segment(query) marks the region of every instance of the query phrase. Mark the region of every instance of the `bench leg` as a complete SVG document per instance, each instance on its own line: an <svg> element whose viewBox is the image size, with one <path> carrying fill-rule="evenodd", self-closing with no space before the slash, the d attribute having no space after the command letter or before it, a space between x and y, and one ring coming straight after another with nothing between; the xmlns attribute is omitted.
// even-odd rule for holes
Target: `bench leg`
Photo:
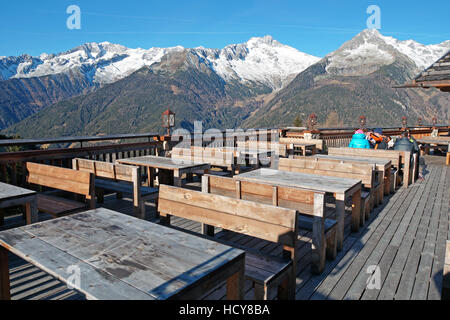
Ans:
<svg viewBox="0 0 450 320"><path fill-rule="evenodd" d="M337 234L336 229L335 227L332 231L331 229L327 235L326 242L326 253L327 259L332 260L334 260L336 258L337 254Z"/></svg>
<svg viewBox="0 0 450 320"><path fill-rule="evenodd" d="M227 279L227 300L243 300L244 298L244 293L245 269L243 266L240 270Z"/></svg>
<svg viewBox="0 0 450 320"><path fill-rule="evenodd" d="M133 208L134 214L134 216L140 219L144 219L145 221L146 216L146 212L145 201L141 199L139 204L136 207L135 204Z"/></svg>
<svg viewBox="0 0 450 320"><path fill-rule="evenodd" d="M0 300L11 300L10 293L10 286L9 269L8 256L8 252L5 248L1 247L0 248Z"/></svg>
<svg viewBox="0 0 450 320"><path fill-rule="evenodd" d="M104 203L104 189L100 188L99 187L96 191L96 194L98 203Z"/></svg>
<svg viewBox="0 0 450 320"><path fill-rule="evenodd" d="M365 203L361 203L364 205L364 209L365 215L367 219L367 221L370 217L370 212L371 214L370 210L369 201L366 201L369 199L367 199L363 202Z"/></svg>
<svg viewBox="0 0 450 320"><path fill-rule="evenodd" d="M167 216L161 216L160 219L160 224L164 225L165 226L169 226L171 223L171 216L169 215L165 215Z"/></svg>
<svg viewBox="0 0 450 320"><path fill-rule="evenodd" d="M254 285L254 299L257 300L267 300L268 298L268 288L264 284L256 283Z"/></svg>
<svg viewBox="0 0 450 320"><path fill-rule="evenodd" d="M288 274L283 281L279 284L277 293L278 295L278 300L295 300L295 289L296 285L295 278L294 270L293 269L288 271ZM266 295L267 297L267 292Z"/></svg>
<svg viewBox="0 0 450 320"><path fill-rule="evenodd" d="M381 205L384 201L384 185L383 183L380 187L379 194L379 205Z"/></svg>
<svg viewBox="0 0 450 320"><path fill-rule="evenodd" d="M384 179L384 195L388 196L390 194L391 190L391 172L389 167L386 171Z"/></svg>
<svg viewBox="0 0 450 320"><path fill-rule="evenodd" d="M215 231L214 226L206 225L207 224L202 224L201 226L202 230L202 234L205 235L212 237L214 237L215 233Z"/></svg>
<svg viewBox="0 0 450 320"><path fill-rule="evenodd" d="M361 210L361 190L357 190L352 196L352 216L351 229L354 233L355 232L359 231L360 224Z"/></svg>
<svg viewBox="0 0 450 320"><path fill-rule="evenodd" d="M26 223L27 225L32 224L38 222L38 213L37 202L37 198L35 198L32 202L28 203L25 205L26 219Z"/></svg>

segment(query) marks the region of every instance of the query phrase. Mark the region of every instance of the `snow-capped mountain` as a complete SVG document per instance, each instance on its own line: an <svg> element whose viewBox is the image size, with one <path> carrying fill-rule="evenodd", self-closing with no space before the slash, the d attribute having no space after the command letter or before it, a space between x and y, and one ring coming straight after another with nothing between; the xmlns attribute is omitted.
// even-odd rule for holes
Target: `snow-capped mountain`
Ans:
<svg viewBox="0 0 450 320"><path fill-rule="evenodd" d="M48 54L44 53L37 57L33 57L25 55L0 59L0 76L3 81L12 78L25 78L38 77L65 73L71 71L79 71L91 81L98 84L105 84L114 82L127 76L133 72L145 66L149 66L156 62L160 61L162 56L172 51L183 50L183 47L165 48L152 48L147 50L141 49L130 49L120 45L105 42L101 43L88 43L61 54Z"/></svg>
<svg viewBox="0 0 450 320"><path fill-rule="evenodd" d="M210 61L212 67L225 81L236 80L244 82L258 82L276 90L280 89L288 83L298 74L313 64L320 60L320 58L301 52L289 46L281 44L270 36L266 36L261 38L252 38L246 43L230 45L221 50L208 49L202 48L196 48L197 52L206 59Z"/></svg>
<svg viewBox="0 0 450 320"><path fill-rule="evenodd" d="M345 43L342 47L326 56L327 62L326 71L332 74L349 75L360 75L369 74L377 70L384 65L388 65L392 63L401 56L405 56L411 60L416 66L416 73L432 64L450 49L450 41L446 41L439 44L424 45L412 40L401 41L391 37L384 36L378 31L374 29L366 29L351 40Z"/></svg>
<svg viewBox="0 0 450 320"><path fill-rule="evenodd" d="M184 50L183 47L139 49L131 49L120 45L104 42L102 43L88 43L61 54L42 54L38 57L32 57L28 55L0 59L0 78L4 80L15 78L27 78L58 74L76 70L85 75L88 80L98 84L112 83L127 76L145 66L150 66L160 61L163 56L171 52ZM217 49L206 49L202 47L192 49L198 56L208 60L211 68L221 76L224 80L255 81L275 89L279 89L299 73L320 59L302 52L273 40L270 36L260 38L252 38L246 43L228 46L221 50Z"/></svg>

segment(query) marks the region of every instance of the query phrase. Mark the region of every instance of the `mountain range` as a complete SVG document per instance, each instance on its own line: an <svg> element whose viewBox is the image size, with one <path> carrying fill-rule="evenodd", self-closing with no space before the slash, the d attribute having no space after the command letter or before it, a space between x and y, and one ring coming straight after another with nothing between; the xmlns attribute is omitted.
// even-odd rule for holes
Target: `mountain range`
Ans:
<svg viewBox="0 0 450 320"><path fill-rule="evenodd" d="M89 43L60 54L0 58L0 128L7 134L17 134L23 137L161 131L160 114L169 107L177 114L177 125L190 129L194 121L203 120L205 128L266 127L291 125L297 115L305 119L309 113L315 112L322 122L332 110L336 112L346 125L354 125L360 114L366 114L371 125L397 125L403 115L413 118L420 116L427 121L436 116L443 121L448 121L450 110L449 96L436 90L392 89L392 85L405 82L438 59L450 49L450 40L434 45L423 45L412 40L402 41L383 36L377 30L365 30L322 59L312 56L280 43L269 36L254 38L243 44L230 45L220 49L174 47L170 48L130 49L120 45L107 43Z"/></svg>

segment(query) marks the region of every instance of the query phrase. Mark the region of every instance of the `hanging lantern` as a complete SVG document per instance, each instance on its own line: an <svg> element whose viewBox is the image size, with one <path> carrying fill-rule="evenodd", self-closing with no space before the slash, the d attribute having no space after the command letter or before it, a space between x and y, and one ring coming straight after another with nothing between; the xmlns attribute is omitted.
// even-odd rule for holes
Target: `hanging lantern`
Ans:
<svg viewBox="0 0 450 320"><path fill-rule="evenodd" d="M361 115L359 119L360 127L360 129L364 130L366 126L366 117L363 115Z"/></svg>
<svg viewBox="0 0 450 320"><path fill-rule="evenodd" d="M402 125L403 127L401 128L407 128L407 118L408 117L404 116L402 118Z"/></svg>
<svg viewBox="0 0 450 320"><path fill-rule="evenodd" d="M162 125L163 127L168 129L168 135L170 135L170 129L175 126L175 113L173 112L169 109L167 109L162 115Z"/></svg>
<svg viewBox="0 0 450 320"><path fill-rule="evenodd" d="M317 118L316 114L313 113L309 116L308 121L308 130L310 131L314 131L318 121L317 122Z"/></svg>

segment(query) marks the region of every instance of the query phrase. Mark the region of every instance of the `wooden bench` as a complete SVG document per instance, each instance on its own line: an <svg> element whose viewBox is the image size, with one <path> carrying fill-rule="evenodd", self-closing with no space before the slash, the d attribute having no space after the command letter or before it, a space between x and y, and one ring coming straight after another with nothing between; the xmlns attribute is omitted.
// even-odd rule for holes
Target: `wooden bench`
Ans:
<svg viewBox="0 0 450 320"><path fill-rule="evenodd" d="M254 283L256 299L268 299L269 288L278 288L278 299L294 299L295 294L296 260L296 247L298 230L297 211L293 210L242 200L163 185L160 188L158 209L161 217L165 217L164 222L170 224L170 216L176 216L209 225L277 243L283 245L283 257L276 257L246 250L245 276Z"/></svg>
<svg viewBox="0 0 450 320"><path fill-rule="evenodd" d="M192 146L191 148L172 148L171 155L172 159L177 160L184 160L202 163L209 163L213 167L224 169L230 171L232 175L240 172L240 166L236 164L236 160L234 154L231 150L226 150L222 148L210 148L196 147ZM196 172L196 174L201 175L204 173L202 172Z"/></svg>
<svg viewBox="0 0 450 320"><path fill-rule="evenodd" d="M73 159L72 167L75 170L92 173L95 177L95 187L99 203L103 202L104 195L105 191L115 192L120 196L123 194L128 194L132 195L134 212L135 216L140 218L145 219L145 200L153 200L157 201L158 188L145 187L141 185L141 179L139 167L127 165L115 164L105 162L82 159Z"/></svg>
<svg viewBox="0 0 450 320"><path fill-rule="evenodd" d="M37 206L39 211L49 214L56 218L62 215L70 214L86 210L88 208L95 209L95 188L94 175L88 172L79 172L75 170L46 165L27 162L26 167L28 172L27 179L27 183L70 192L84 197L83 202L77 201L42 193L37 195Z"/></svg>
<svg viewBox="0 0 450 320"><path fill-rule="evenodd" d="M315 201L325 201L323 192L314 191L291 187L274 187L268 184L243 181L239 181L229 178L206 175L202 177L202 192L220 195L244 200L273 205L296 210L300 214L298 218L299 222L299 228L314 232L313 228L314 220L314 209ZM312 241L313 259L312 269L313 273L318 273L322 272L325 265L325 252L328 259L333 260L336 258L337 250L337 221L333 219L324 219L323 232L321 229L314 233ZM209 226L203 226L203 233L210 234L213 229ZM331 214L324 212L325 216L330 216ZM325 206L324 202L318 204ZM322 224L318 226L322 229ZM314 197L317 193L318 197ZM318 236L322 238L314 237Z"/></svg>
<svg viewBox="0 0 450 320"><path fill-rule="evenodd" d="M361 192L360 226L364 225L365 219L369 217L371 210L380 203L381 196L380 193L383 192L382 183L376 177L376 169L375 165L366 164L344 163L339 163L331 161L327 161L295 156L288 159L279 159L279 170L286 171L329 176L361 180L362 184L366 191Z"/></svg>
<svg viewBox="0 0 450 320"><path fill-rule="evenodd" d="M401 169L402 163L404 166L403 173L404 171L403 183L404 187L408 186L412 176L414 172L418 167L417 161L415 159L411 167L411 152L391 150L360 149L352 148L328 148L328 154L333 155L340 155L360 157L370 157L381 158L390 160L394 168L391 172L392 177L391 182L391 191L393 192L397 189L399 182L399 173Z"/></svg>

